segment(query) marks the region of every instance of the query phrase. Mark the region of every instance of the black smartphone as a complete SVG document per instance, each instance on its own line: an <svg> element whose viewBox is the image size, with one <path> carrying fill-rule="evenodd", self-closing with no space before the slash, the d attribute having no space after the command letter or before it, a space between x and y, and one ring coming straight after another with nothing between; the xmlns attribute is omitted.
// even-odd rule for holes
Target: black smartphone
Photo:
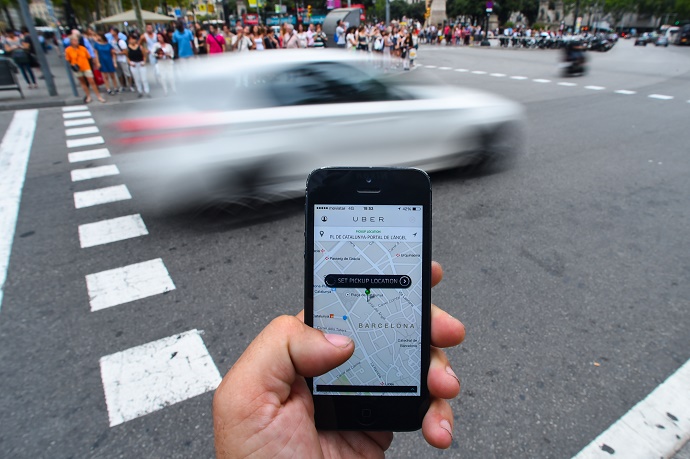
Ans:
<svg viewBox="0 0 690 459"><path fill-rule="evenodd" d="M430 402L427 381L430 357L431 257L431 187L428 175L421 170L408 168L324 168L313 171L307 179L305 249L305 323L326 333L347 335L355 341L355 352L346 363L323 375L307 380L314 400L316 428L332 430L377 430L410 431L419 429Z"/></svg>

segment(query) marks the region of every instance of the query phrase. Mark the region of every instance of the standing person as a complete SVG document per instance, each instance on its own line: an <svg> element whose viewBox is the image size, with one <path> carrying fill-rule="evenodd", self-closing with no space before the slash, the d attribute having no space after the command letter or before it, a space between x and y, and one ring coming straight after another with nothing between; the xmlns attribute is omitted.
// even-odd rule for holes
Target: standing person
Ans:
<svg viewBox="0 0 690 459"><path fill-rule="evenodd" d="M156 58L160 80L163 90L166 95L168 94L168 86L169 84L172 91L176 92L174 77L174 50L171 44L166 41L166 37L160 33L158 36L158 42L153 47L152 51L156 56Z"/></svg>
<svg viewBox="0 0 690 459"><path fill-rule="evenodd" d="M232 49L238 52L243 52L251 50L254 48L254 41L244 34L244 28L238 27L236 31L237 33L235 39Z"/></svg>
<svg viewBox="0 0 690 459"><path fill-rule="evenodd" d="M391 64L391 51L394 46L393 42L390 36L390 32L386 29L383 33L383 66L385 71L387 71Z"/></svg>
<svg viewBox="0 0 690 459"><path fill-rule="evenodd" d="M114 49L108 42L104 34L98 34L94 44L94 48L98 57L99 66L97 68L101 71L108 95L115 95L117 91L116 65L115 58L116 54Z"/></svg>
<svg viewBox="0 0 690 459"><path fill-rule="evenodd" d="M256 51L261 51L265 50L264 41L263 42L264 31L263 27L254 25L252 29L251 38L254 43L254 47Z"/></svg>
<svg viewBox="0 0 690 459"><path fill-rule="evenodd" d="M85 93L84 102L88 104L92 100L90 94L89 87L91 88L99 101L105 103L105 99L100 94L98 88L93 77L93 73L89 63L90 56L86 48L80 44L81 37L77 34L73 34L70 38L70 46L65 49L65 57L79 81ZM95 57L97 63L98 56Z"/></svg>
<svg viewBox="0 0 690 459"><path fill-rule="evenodd" d="M314 47L317 48L323 48L327 47L327 36L324 31L323 33L322 27L319 23L317 26L316 24L316 31L313 37L314 43Z"/></svg>
<svg viewBox="0 0 690 459"><path fill-rule="evenodd" d="M216 26L211 24L209 27L209 33L206 38L206 42L207 50L208 54L217 54L225 52L226 46L225 40L223 36L218 33Z"/></svg>
<svg viewBox="0 0 690 459"><path fill-rule="evenodd" d="M273 31L270 27L264 28L263 40L264 48L268 50L275 49L279 48L279 43L276 39Z"/></svg>
<svg viewBox="0 0 690 459"><path fill-rule="evenodd" d="M285 34L283 38L283 49L293 49L298 48L299 44L298 45L299 40L297 35L292 24L286 24L286 30Z"/></svg>
<svg viewBox="0 0 690 459"><path fill-rule="evenodd" d="M299 24L298 27L297 35L298 47L301 48L307 48L308 42L308 38L302 24Z"/></svg>
<svg viewBox="0 0 690 459"><path fill-rule="evenodd" d="M177 58L185 60L193 56L194 54L194 37L191 31L185 28L183 21L178 21L175 32L173 33L172 42L177 45Z"/></svg>
<svg viewBox="0 0 690 459"><path fill-rule="evenodd" d="M127 58L127 50L128 48L126 38L120 38L121 33L114 35L114 43L111 42L111 45L115 51L116 57L116 70L120 83L119 93L124 92L125 88L130 88L131 93L135 91L134 84Z"/></svg>
<svg viewBox="0 0 690 459"><path fill-rule="evenodd" d="M342 48L344 49L346 45L345 30L343 26L342 20L338 20L337 23L334 40L338 48Z"/></svg>
<svg viewBox="0 0 690 459"><path fill-rule="evenodd" d="M150 98L150 90L147 76L145 55L143 50L135 36L130 36L127 53L127 60L138 91L138 98L141 98L145 95Z"/></svg>
<svg viewBox="0 0 690 459"><path fill-rule="evenodd" d="M357 29L353 26L348 28L345 35L346 41L346 49L349 51L355 51L357 47L356 30Z"/></svg>
<svg viewBox="0 0 690 459"><path fill-rule="evenodd" d="M140 46L143 46L147 53L147 57L149 62L154 69L154 73L157 81L161 80L156 65L156 57L151 51L155 44L158 43L158 34L154 29L152 24L146 24L145 29L145 33L141 37L139 41Z"/></svg>
<svg viewBox="0 0 690 459"><path fill-rule="evenodd" d="M14 34L8 33L5 42L5 46L4 46L6 54L10 56L19 69L20 69L29 89L34 89L38 87L34 73L31 67L31 60L27 44Z"/></svg>
<svg viewBox="0 0 690 459"><path fill-rule="evenodd" d="M306 31L307 39L307 47L314 47L314 36L315 32L313 23L310 23Z"/></svg>
<svg viewBox="0 0 690 459"><path fill-rule="evenodd" d="M198 55L208 55L207 38L204 30L200 28L196 30L195 37L195 47L198 51Z"/></svg>
<svg viewBox="0 0 690 459"><path fill-rule="evenodd" d="M225 45L224 49L225 51L229 51L232 49L232 45L234 37L234 35L227 24L223 26L223 30L222 34L225 41Z"/></svg>
<svg viewBox="0 0 690 459"><path fill-rule="evenodd" d="M408 71L410 70L410 58L409 53L412 48L412 39L410 34L406 29L402 29L400 36L400 44L401 56L403 60L403 70Z"/></svg>
<svg viewBox="0 0 690 459"><path fill-rule="evenodd" d="M368 36L364 25L361 25L357 31L356 35L357 47L357 51L363 51L368 52L369 50Z"/></svg>

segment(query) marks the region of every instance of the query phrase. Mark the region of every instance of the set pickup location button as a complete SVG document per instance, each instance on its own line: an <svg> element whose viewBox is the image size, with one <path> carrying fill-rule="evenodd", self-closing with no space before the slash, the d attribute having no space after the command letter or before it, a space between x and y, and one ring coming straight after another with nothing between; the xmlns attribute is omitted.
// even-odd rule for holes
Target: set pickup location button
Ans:
<svg viewBox="0 0 690 459"><path fill-rule="evenodd" d="M407 275L375 275L353 274L330 274L325 276L324 282L328 287L335 288L368 288L389 289L408 288L412 282L411 278Z"/></svg>

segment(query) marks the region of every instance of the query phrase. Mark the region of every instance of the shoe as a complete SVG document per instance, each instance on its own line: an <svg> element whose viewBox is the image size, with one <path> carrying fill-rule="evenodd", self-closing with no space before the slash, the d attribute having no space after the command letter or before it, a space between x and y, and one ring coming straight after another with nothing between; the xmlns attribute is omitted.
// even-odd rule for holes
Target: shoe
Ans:
<svg viewBox="0 0 690 459"><path fill-rule="evenodd" d="M143 98L143 94L139 93L137 96L138 100L139 99Z"/></svg>
<svg viewBox="0 0 690 459"><path fill-rule="evenodd" d="M123 93L125 91L124 87L120 87L118 92L121 93Z"/></svg>
<svg viewBox="0 0 690 459"><path fill-rule="evenodd" d="M112 93L110 89L107 89L106 93L109 95L112 95Z"/></svg>
<svg viewBox="0 0 690 459"><path fill-rule="evenodd" d="M133 92L137 91L134 89L136 88L132 86L131 88L130 86L130 91Z"/></svg>

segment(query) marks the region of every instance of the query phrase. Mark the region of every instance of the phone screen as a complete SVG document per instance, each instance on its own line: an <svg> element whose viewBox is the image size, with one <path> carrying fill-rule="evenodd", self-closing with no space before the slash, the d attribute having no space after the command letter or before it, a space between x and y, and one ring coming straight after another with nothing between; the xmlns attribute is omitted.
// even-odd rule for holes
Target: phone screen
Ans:
<svg viewBox="0 0 690 459"><path fill-rule="evenodd" d="M314 204L313 326L327 333L346 335L355 341L355 354L344 364L325 374L313 378L313 395L412 396L420 396L422 356L422 305L423 291L422 268L423 226L423 205L352 205Z"/></svg>

